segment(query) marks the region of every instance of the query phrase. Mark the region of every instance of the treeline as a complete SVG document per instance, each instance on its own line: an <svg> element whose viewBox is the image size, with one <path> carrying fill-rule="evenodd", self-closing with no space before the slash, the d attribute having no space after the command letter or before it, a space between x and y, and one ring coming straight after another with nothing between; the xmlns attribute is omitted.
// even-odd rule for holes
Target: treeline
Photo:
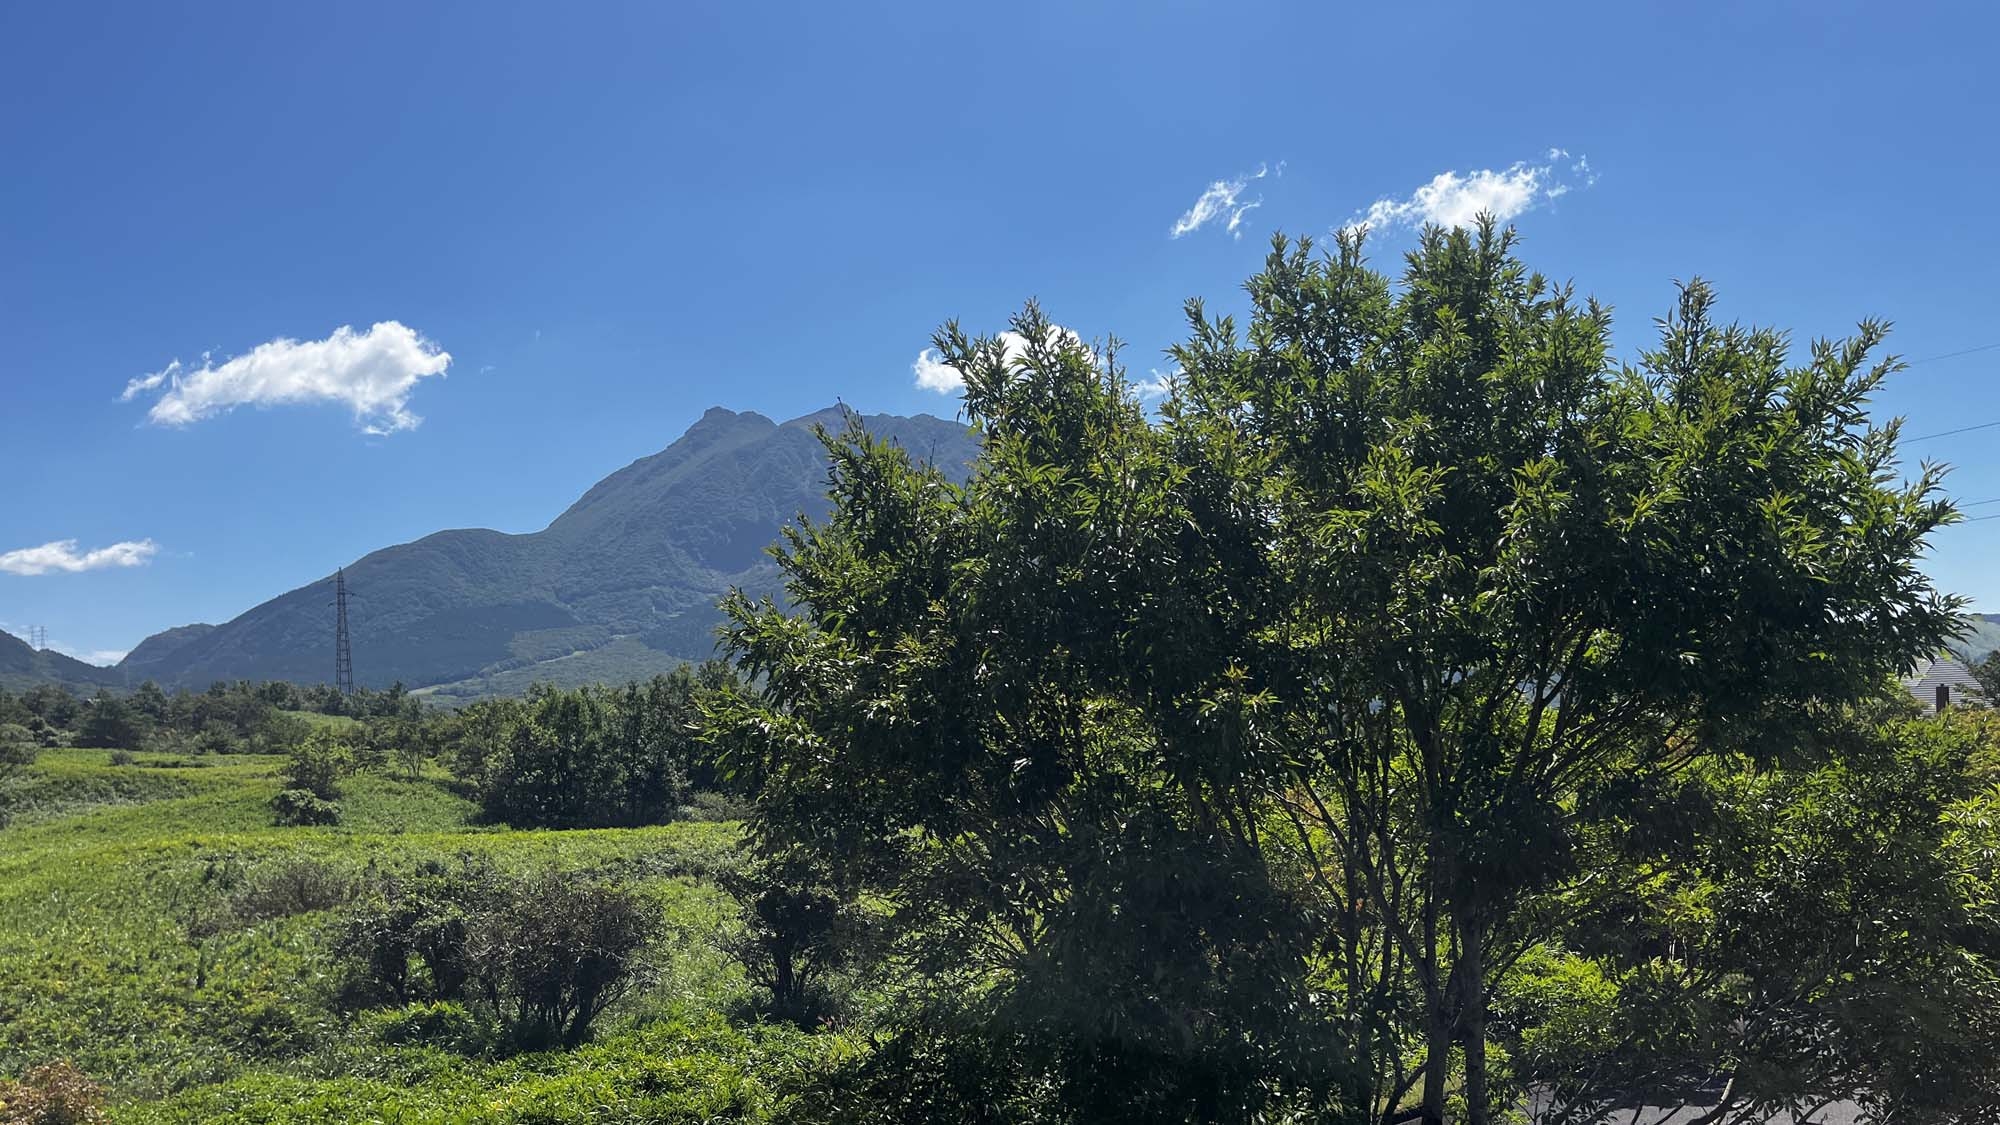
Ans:
<svg viewBox="0 0 2000 1125"><path fill-rule="evenodd" d="M359 772L392 772L415 778L435 762L480 805L485 820L526 828L632 827L663 823L689 813L716 818L741 812L728 791L716 748L704 729L703 708L710 699L742 690L740 681L726 665L714 661L618 688L534 686L525 697L480 700L458 711L412 708L345 727L321 726L303 731L285 748L287 788L275 799L280 821L296 824L338 823L341 781Z"/></svg>
<svg viewBox="0 0 2000 1125"><path fill-rule="evenodd" d="M285 753L298 743L308 728L297 713L347 717L359 720L412 720L422 715L422 705L399 684L385 690L360 689L345 695L325 685L302 686L280 681L216 683L201 693L180 689L170 694L150 681L123 695L104 690L83 698L58 685L40 685L17 694L0 687L0 723L18 726L41 746L72 745L128 751L147 750L174 753Z"/></svg>

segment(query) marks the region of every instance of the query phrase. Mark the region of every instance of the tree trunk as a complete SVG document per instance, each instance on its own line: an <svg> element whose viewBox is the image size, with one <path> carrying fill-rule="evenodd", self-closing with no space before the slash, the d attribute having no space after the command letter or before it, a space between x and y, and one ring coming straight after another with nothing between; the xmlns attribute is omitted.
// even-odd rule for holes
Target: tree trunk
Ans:
<svg viewBox="0 0 2000 1125"><path fill-rule="evenodd" d="M1444 1110L1455 1021L1443 995L1438 995L1428 1006L1426 1025L1427 1050L1424 1071L1424 1088L1421 1120L1427 1125L1445 1125Z"/></svg>
<svg viewBox="0 0 2000 1125"><path fill-rule="evenodd" d="M1484 934L1477 922L1462 925L1460 961L1457 970L1460 987L1462 1041L1465 1058L1465 1092L1467 1100L1469 1125L1490 1125L1490 1097L1486 1061L1486 1012L1487 1000L1484 985Z"/></svg>
<svg viewBox="0 0 2000 1125"><path fill-rule="evenodd" d="M786 1018L796 1018L800 1006L792 956L788 944L780 943L772 951L774 973L773 988L774 1006L780 1015Z"/></svg>

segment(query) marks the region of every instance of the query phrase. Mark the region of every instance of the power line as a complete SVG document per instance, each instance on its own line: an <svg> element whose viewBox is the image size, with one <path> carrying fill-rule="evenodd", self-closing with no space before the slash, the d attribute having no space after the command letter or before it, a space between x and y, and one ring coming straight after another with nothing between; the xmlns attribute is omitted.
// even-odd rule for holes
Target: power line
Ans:
<svg viewBox="0 0 2000 1125"><path fill-rule="evenodd" d="M2000 342L1995 342L1947 353L1924 357L1913 360L1905 361L1904 366L1909 367L1921 364L1959 357L1993 350L2000 349Z"/></svg>
<svg viewBox="0 0 2000 1125"><path fill-rule="evenodd" d="M2000 421L1993 421L1984 423L1902 439L1903 444L1907 444L1976 431L2000 427Z"/></svg>
<svg viewBox="0 0 2000 1125"><path fill-rule="evenodd" d="M2000 349L1999 341L1939 354L1903 362L1904 368ZM2000 420L1902 439L1903 444L1907 444L1992 428L2000 427Z"/></svg>

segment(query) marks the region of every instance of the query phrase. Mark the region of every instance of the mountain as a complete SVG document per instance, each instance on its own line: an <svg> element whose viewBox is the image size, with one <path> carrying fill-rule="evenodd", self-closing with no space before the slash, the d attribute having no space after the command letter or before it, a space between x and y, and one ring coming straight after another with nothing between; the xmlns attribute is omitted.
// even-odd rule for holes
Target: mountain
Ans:
<svg viewBox="0 0 2000 1125"><path fill-rule="evenodd" d="M378 688L399 681L412 688L505 678L510 685L534 678L574 679L587 667L591 678L616 681L714 654L715 601L733 585L757 594L778 591L778 571L763 551L795 515L824 515L827 461L813 425L841 426L838 407L779 424L758 414L714 408L665 450L630 464L602 480L541 531L519 535L475 528L445 531L370 554L345 567L355 681ZM198 688L218 679L278 679L321 683L333 678L332 575L266 602L219 626L186 626L148 638L119 665L127 679ZM863 419L869 431L939 465L961 472L978 449L966 426L934 417L877 415Z"/></svg>
<svg viewBox="0 0 2000 1125"><path fill-rule="evenodd" d="M123 684L125 678L117 669L95 666L51 650L35 650L27 641L0 631L0 687L19 690L50 681L80 690Z"/></svg>
<svg viewBox="0 0 2000 1125"><path fill-rule="evenodd" d="M191 624L166 630L148 637L126 655L116 667L129 683L137 684L156 677L156 672L172 654L184 646L214 631L216 626L208 624Z"/></svg>
<svg viewBox="0 0 2000 1125"><path fill-rule="evenodd" d="M2000 614L1969 614L1967 618L1968 628L1949 646L1952 652L1969 665L1977 663L1990 653L2000 649Z"/></svg>

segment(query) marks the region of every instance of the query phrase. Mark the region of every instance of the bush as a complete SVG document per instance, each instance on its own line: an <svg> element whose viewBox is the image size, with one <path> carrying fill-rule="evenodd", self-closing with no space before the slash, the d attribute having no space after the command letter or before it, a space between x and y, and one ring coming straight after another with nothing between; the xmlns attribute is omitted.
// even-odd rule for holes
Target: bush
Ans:
<svg viewBox="0 0 2000 1125"><path fill-rule="evenodd" d="M22 772L35 761L41 748L35 735L26 727L10 723L0 725L0 827L4 827L10 818L11 798L3 787L9 779Z"/></svg>
<svg viewBox="0 0 2000 1125"><path fill-rule="evenodd" d="M325 729L316 729L298 742L290 752L286 763L281 772L288 789L308 791L325 802L339 798L339 781L354 772L355 760L352 747Z"/></svg>
<svg viewBox="0 0 2000 1125"><path fill-rule="evenodd" d="M355 879L345 870L317 857L301 856L286 859L258 868L230 898L231 912L247 924L330 909L350 901L355 893Z"/></svg>
<svg viewBox="0 0 2000 1125"><path fill-rule="evenodd" d="M4 780L34 763L41 748L40 741L29 728L13 723L0 724L0 780Z"/></svg>
<svg viewBox="0 0 2000 1125"><path fill-rule="evenodd" d="M594 1020L634 985L637 957L657 930L657 920L642 908L639 898L627 889L577 880L573 875L549 871L515 886L497 912L473 929L472 961L477 978L496 1009L505 1008L517 1040L525 1045L574 1044L587 1040Z"/></svg>
<svg viewBox="0 0 2000 1125"><path fill-rule="evenodd" d="M415 1001L456 1001L465 998L465 986L472 973L469 946L471 929L495 911L497 877L486 864L463 859L457 868L429 861L411 875L383 877L366 900L347 916L333 949L348 964L350 979L344 991L350 1004L391 1003L402 1006Z"/></svg>
<svg viewBox="0 0 2000 1125"><path fill-rule="evenodd" d="M751 803L722 792L709 790L695 792L688 803L679 810L681 819L698 822L726 822L747 820L755 809Z"/></svg>
<svg viewBox="0 0 2000 1125"><path fill-rule="evenodd" d="M275 823L280 826L327 826L340 824L342 813L337 802L323 798L308 789L284 789L273 798L272 805L275 815Z"/></svg>
<svg viewBox="0 0 2000 1125"><path fill-rule="evenodd" d="M508 1027L516 1044L530 1047L586 1041L596 1018L634 986L639 955L656 931L656 921L631 891L551 871L511 885L500 882L488 868L468 863L452 871L432 864L409 876L384 878L373 897L349 914L333 947L351 975L346 997L353 1003L467 1002Z"/></svg>
<svg viewBox="0 0 2000 1125"><path fill-rule="evenodd" d="M114 767L126 767L133 766L136 761L136 757L132 751L124 749L112 750L109 756L109 764Z"/></svg>
<svg viewBox="0 0 2000 1125"><path fill-rule="evenodd" d="M30 1070L21 1082L0 1080L0 1125L83 1125L105 1121L103 1091L66 1060L50 1063Z"/></svg>
<svg viewBox="0 0 2000 1125"><path fill-rule="evenodd" d="M452 1001L434 1001L409 1004L400 1008L380 1010L364 1015L359 1022L365 1036L376 1043L389 1046L429 1045L465 1054L481 1053L491 1045L491 1025L478 1017L463 1005Z"/></svg>

